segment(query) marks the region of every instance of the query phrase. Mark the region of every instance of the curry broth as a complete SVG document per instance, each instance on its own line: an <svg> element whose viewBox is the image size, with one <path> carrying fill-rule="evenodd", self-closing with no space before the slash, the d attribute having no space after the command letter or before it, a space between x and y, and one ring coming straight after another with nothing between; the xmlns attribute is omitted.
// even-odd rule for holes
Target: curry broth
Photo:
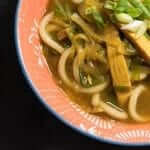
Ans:
<svg viewBox="0 0 150 150"><path fill-rule="evenodd" d="M62 82L60 78L57 70L58 66L58 62L60 57L60 55L51 48L47 47L44 43L43 45L43 53L46 59L50 69L52 71L54 80L66 93L72 101L80 105L82 109L86 111L87 112L91 112L91 111L93 108L91 104L91 95L88 94L78 93L73 90ZM148 117L146 116L150 116L150 81L149 77L146 81L139 82L146 85L147 89L147 90L142 93L139 98L137 105L137 112L142 115ZM102 93L102 97L104 101L107 101L109 96L110 90L112 90L112 83L111 86L107 88ZM72 62L67 62L71 65L66 65L70 67L66 67L68 75L71 77L72 81L73 79L72 75L73 76L70 72L73 72L68 70L72 70ZM53 0L51 0L48 5L47 9L47 13L51 11L53 8ZM127 121L128 122L133 122L133 120L129 118ZM127 105L125 110L128 111L128 107ZM75 9L77 9L73 6L72 4L72 8ZM117 100L115 100L115 104L117 104ZM64 1L66 0L62 0L60 1ZM113 93L115 93L114 90ZM100 114L103 115L105 114ZM134 84L133 85L134 87Z"/></svg>
<svg viewBox="0 0 150 150"><path fill-rule="evenodd" d="M137 109L138 113L142 115L142 116L149 117L150 115L150 80L147 80L147 84L145 80L145 85L147 86L147 90L142 93L139 97L137 105Z"/></svg>
<svg viewBox="0 0 150 150"><path fill-rule="evenodd" d="M74 101L75 102L81 106L85 111L90 112L92 108L90 98L91 100L91 96L86 94L83 94L75 92L67 86L64 84L62 82L58 74L57 68L59 57L60 56L54 53L50 51L52 50L49 48L45 48L47 49L43 49L43 52L49 66L49 67L53 74L53 77L56 82L66 93L70 98L70 100Z"/></svg>
<svg viewBox="0 0 150 150"><path fill-rule="evenodd" d="M44 45L43 53L47 61L49 67L53 74L53 77L56 82L66 93L72 101L80 105L82 109L83 109L87 112L91 112L91 111L93 108L91 104L91 95L80 93L78 93L74 91L69 87L62 83L62 82L59 76L57 69L58 62L60 57L59 54L56 53L55 50L53 50L45 45L46 44L42 44ZM50 0L48 4L47 10L47 14L48 13L53 10L54 2L54 0ZM71 6L75 11L76 9L75 5L74 5L70 3ZM102 94L104 96L102 97L107 97L107 96L106 92ZM70 72L71 71L68 71L69 76L72 76ZM66 68L67 70L71 69L70 70L73 68L69 67L71 68ZM59 0L62 1L62 2L67 0Z"/></svg>
<svg viewBox="0 0 150 150"><path fill-rule="evenodd" d="M91 112L92 108L91 101L91 96L87 94L83 94L75 92L70 88L64 84L62 82L58 74L57 68L59 57L59 55L55 53L53 53L53 50L47 47L43 50L43 52L45 57L49 66L49 67L53 74L53 77L55 81L66 93L72 101L80 105L82 109L83 109L88 112ZM140 95L137 105L137 109L138 113L147 117L148 116L150 116L150 83L150 79L148 79L142 83L145 84L147 88L147 90ZM111 89L106 89L102 94L105 102L108 98L107 94L109 93L106 91ZM133 122L132 119L127 120L130 122ZM127 111L127 107L126 105L126 109ZM117 101L116 102L117 104Z"/></svg>

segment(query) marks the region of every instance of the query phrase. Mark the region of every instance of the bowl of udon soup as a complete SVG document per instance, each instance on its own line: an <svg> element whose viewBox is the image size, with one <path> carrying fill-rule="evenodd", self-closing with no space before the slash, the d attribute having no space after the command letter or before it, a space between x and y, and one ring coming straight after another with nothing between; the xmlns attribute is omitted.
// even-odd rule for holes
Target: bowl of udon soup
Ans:
<svg viewBox="0 0 150 150"><path fill-rule="evenodd" d="M16 23L16 30L18 54L25 75L34 92L46 107L61 120L69 126L83 134L101 141L115 144L128 145L150 145L150 54L150 0L59 0L22 0L19 4Z"/></svg>

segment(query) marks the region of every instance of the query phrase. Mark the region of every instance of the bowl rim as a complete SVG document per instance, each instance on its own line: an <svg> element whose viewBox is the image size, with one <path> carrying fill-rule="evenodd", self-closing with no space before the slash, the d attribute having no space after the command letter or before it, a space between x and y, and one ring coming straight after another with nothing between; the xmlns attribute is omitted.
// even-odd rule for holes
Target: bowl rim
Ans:
<svg viewBox="0 0 150 150"><path fill-rule="evenodd" d="M75 131L76 131L82 135L97 141L100 142L106 143L107 144L111 144L119 146L124 146L137 147L141 147L150 146L150 142L134 143L128 143L118 141L114 141L106 138L104 138L100 136L96 136L91 134L87 132L82 130L83 129L78 128L71 124L60 116L56 111L54 111L52 107L48 105L40 95L38 91L35 87L35 86L30 79L30 77L26 69L22 55L21 47L19 37L19 29L18 25L19 15L19 11L20 11L23 0L18 0L16 8L16 10L14 18L15 19L14 24L14 35L16 51L18 62L19 64L24 77L32 91L36 96L37 98L40 102L48 111L50 113L57 119L61 121L61 122Z"/></svg>

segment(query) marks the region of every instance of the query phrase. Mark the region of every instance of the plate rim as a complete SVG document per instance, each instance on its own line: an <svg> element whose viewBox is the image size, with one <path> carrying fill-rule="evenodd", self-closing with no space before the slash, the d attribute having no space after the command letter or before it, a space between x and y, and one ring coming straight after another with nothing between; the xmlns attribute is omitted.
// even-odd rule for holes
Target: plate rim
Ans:
<svg viewBox="0 0 150 150"><path fill-rule="evenodd" d="M104 138L101 136L99 136L93 135L87 132L82 130L83 129L78 128L70 123L64 119L50 106L46 103L39 93L37 89L30 79L30 77L26 69L22 55L21 46L20 47L19 32L18 22L19 16L19 12L21 8L22 2L24 0L18 0L16 8L15 16L14 17L15 21L14 29L14 35L16 51L18 62L24 77L27 82L27 83L31 89L33 93L44 107L48 110L48 112L52 114L55 118L59 120L68 127L82 135L97 141L100 142L106 143L107 144L111 144L119 146L123 146L128 147L126 146L135 147L141 147L150 146L150 142L132 143L125 142L115 141L105 138Z"/></svg>

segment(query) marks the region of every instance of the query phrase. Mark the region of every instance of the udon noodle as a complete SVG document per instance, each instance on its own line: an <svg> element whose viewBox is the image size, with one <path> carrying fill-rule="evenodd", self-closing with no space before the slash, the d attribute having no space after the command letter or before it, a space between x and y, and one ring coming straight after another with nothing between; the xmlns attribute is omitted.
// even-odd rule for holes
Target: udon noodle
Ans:
<svg viewBox="0 0 150 150"><path fill-rule="evenodd" d="M70 98L72 100L79 104L85 111L97 115L107 115L115 119L127 121L146 122L150 120L150 82L149 78L150 70L150 0L139 1L141 0L53 0L49 5L46 13L41 20L39 31L43 48L43 52L51 70L53 72L56 83L63 88Z"/></svg>

